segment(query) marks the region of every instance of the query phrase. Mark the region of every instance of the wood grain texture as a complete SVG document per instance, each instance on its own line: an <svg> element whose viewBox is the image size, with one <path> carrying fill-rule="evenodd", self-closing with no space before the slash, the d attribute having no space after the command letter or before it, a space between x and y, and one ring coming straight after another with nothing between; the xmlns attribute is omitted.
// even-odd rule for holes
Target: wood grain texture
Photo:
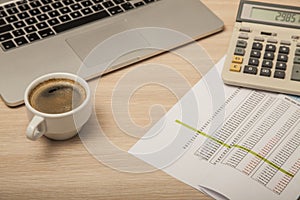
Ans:
<svg viewBox="0 0 300 200"><path fill-rule="evenodd" d="M29 141L25 136L25 130L28 122L24 106L12 109L7 107L0 100L0 199L110 199L199 199L208 200L212 198L160 171L138 174L121 172L104 165L92 157L84 147L78 136L66 141L59 142L51 141L44 137L35 142ZM125 134L116 124L111 108L111 99L119 80L127 74L143 65L151 63L158 63L170 66L183 75L192 87L202 77L182 59L171 53L163 54L127 68L107 75L102 78L97 88L95 103L97 117L108 137L112 142L124 150L127 150L138 140ZM153 104L159 102L167 112L184 93L185 90L177 97L165 88L156 84L150 84L134 92L130 99L126 99L129 103L129 111L133 121L139 126L147 126L151 121L149 110ZM205 4L217 14L225 22L225 31L198 41L205 50L215 63L226 53L236 15L239 0L202 0ZM298 0L283 1L287 4L300 6ZM153 120L158 120L161 115L156 115ZM278 0L267 1L281 3Z"/></svg>

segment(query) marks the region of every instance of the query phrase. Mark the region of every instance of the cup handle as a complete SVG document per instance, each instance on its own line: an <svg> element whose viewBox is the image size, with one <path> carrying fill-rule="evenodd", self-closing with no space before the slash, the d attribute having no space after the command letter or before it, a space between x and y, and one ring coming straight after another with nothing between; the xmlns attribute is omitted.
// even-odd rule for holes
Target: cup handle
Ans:
<svg viewBox="0 0 300 200"><path fill-rule="evenodd" d="M27 128L26 133L27 138L31 140L35 140L44 135L46 131L46 127L45 120L43 117L38 116L34 116Z"/></svg>

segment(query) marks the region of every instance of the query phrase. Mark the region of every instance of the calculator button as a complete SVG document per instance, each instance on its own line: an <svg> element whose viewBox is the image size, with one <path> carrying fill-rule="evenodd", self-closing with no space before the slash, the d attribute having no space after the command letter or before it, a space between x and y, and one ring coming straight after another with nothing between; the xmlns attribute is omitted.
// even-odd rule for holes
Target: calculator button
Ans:
<svg viewBox="0 0 300 200"><path fill-rule="evenodd" d="M258 66L259 64L259 60L255 58L250 58L248 64L249 65L254 66Z"/></svg>
<svg viewBox="0 0 300 200"><path fill-rule="evenodd" d="M240 39L247 39L245 40L249 39L249 37L247 33L241 33L239 36Z"/></svg>
<svg viewBox="0 0 300 200"><path fill-rule="evenodd" d="M291 80L298 81L300 81L300 65L295 64L293 67L292 73Z"/></svg>
<svg viewBox="0 0 300 200"><path fill-rule="evenodd" d="M254 40L260 42L264 42L266 40L262 37L260 37L256 36L255 38L254 36Z"/></svg>
<svg viewBox="0 0 300 200"><path fill-rule="evenodd" d="M262 65L262 67L272 68L273 66L273 62L269 60L263 60Z"/></svg>
<svg viewBox="0 0 300 200"><path fill-rule="evenodd" d="M277 42L278 44L278 40L271 38L270 37L267 41L267 42L276 44Z"/></svg>
<svg viewBox="0 0 300 200"><path fill-rule="evenodd" d="M255 67L249 66L245 66L244 69L244 73L256 75L257 73L257 68Z"/></svg>
<svg viewBox="0 0 300 200"><path fill-rule="evenodd" d="M281 46L279 49L279 53L285 54L289 54L290 50L290 48L289 47Z"/></svg>
<svg viewBox="0 0 300 200"><path fill-rule="evenodd" d="M241 27L240 30L242 32L251 32L251 29L248 27Z"/></svg>
<svg viewBox="0 0 300 200"><path fill-rule="evenodd" d="M274 56L275 56L273 52L265 52L264 57L264 59L270 60L274 60Z"/></svg>
<svg viewBox="0 0 300 200"><path fill-rule="evenodd" d="M244 56L245 54L245 49L241 48L236 48L234 54L235 55Z"/></svg>
<svg viewBox="0 0 300 200"><path fill-rule="evenodd" d="M243 62L243 57L241 56L234 56L232 61L233 63L242 64Z"/></svg>
<svg viewBox="0 0 300 200"><path fill-rule="evenodd" d="M260 58L261 56L261 52L256 50L252 50L250 56L251 57L256 58Z"/></svg>
<svg viewBox="0 0 300 200"><path fill-rule="evenodd" d="M277 51L276 50L276 46L271 44L267 44L269 45L266 45L266 51L273 52Z"/></svg>
<svg viewBox="0 0 300 200"><path fill-rule="evenodd" d="M295 64L300 64L300 57L299 56L295 56L294 61Z"/></svg>
<svg viewBox="0 0 300 200"><path fill-rule="evenodd" d="M267 68L262 68L260 74L261 76L265 76L270 77L271 75L271 69Z"/></svg>
<svg viewBox="0 0 300 200"><path fill-rule="evenodd" d="M256 42L254 43L253 44L252 49L257 50L262 50L263 48L263 44L261 43Z"/></svg>
<svg viewBox="0 0 300 200"><path fill-rule="evenodd" d="M240 64L232 63L230 67L230 71L235 72L240 72L241 70L241 65Z"/></svg>
<svg viewBox="0 0 300 200"><path fill-rule="evenodd" d="M300 43L296 43L298 44L295 46L300 47Z"/></svg>
<svg viewBox="0 0 300 200"><path fill-rule="evenodd" d="M247 42L243 40L239 40L238 39L237 44L236 46L242 48L246 48L247 46Z"/></svg>
<svg viewBox="0 0 300 200"><path fill-rule="evenodd" d="M282 62L277 62L276 65L276 69L282 70L286 70L287 66L287 64Z"/></svg>
<svg viewBox="0 0 300 200"><path fill-rule="evenodd" d="M285 72L283 71L275 71L274 76L274 78L284 79L285 77Z"/></svg>
<svg viewBox="0 0 300 200"><path fill-rule="evenodd" d="M291 45L291 42L290 41L282 40L280 43L280 44L285 45Z"/></svg>
<svg viewBox="0 0 300 200"><path fill-rule="evenodd" d="M295 54L296 56L300 56L300 49L296 49Z"/></svg>
<svg viewBox="0 0 300 200"><path fill-rule="evenodd" d="M279 53L277 60L278 61L287 62L288 60L288 55L280 54Z"/></svg>

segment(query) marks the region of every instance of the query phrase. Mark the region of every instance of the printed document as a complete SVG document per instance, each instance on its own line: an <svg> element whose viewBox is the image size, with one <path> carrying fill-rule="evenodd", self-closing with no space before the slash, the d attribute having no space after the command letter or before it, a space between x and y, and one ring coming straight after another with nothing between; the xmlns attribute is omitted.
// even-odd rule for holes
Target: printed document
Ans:
<svg viewBox="0 0 300 200"><path fill-rule="evenodd" d="M264 200L268 199L277 200L295 200L300 199L300 102L297 97L229 86L224 85L220 76L224 61L224 58L210 71L155 125L150 129L148 133L133 146L129 152L138 158L203 192L207 193L217 199L229 199L233 200L248 199Z"/></svg>

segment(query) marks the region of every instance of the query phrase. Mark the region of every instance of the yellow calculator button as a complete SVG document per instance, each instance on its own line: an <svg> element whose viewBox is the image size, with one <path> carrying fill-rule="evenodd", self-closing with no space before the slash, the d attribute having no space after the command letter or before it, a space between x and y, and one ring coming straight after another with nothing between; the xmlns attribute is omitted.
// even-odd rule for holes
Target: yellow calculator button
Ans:
<svg viewBox="0 0 300 200"><path fill-rule="evenodd" d="M241 70L241 65L240 64L232 63L230 67L230 71L235 72L240 72Z"/></svg>
<svg viewBox="0 0 300 200"><path fill-rule="evenodd" d="M243 57L241 56L234 56L232 62L235 63L242 64L243 62Z"/></svg>

